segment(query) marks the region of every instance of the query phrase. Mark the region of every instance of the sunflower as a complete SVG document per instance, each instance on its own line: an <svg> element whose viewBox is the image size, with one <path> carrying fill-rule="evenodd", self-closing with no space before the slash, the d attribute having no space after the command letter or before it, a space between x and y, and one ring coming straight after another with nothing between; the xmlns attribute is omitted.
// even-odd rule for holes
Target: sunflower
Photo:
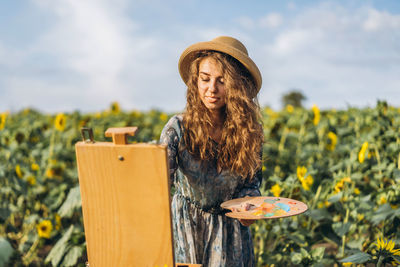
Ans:
<svg viewBox="0 0 400 267"><path fill-rule="evenodd" d="M60 215L56 214L55 215L55 223L56 221L55 229L58 230L61 228L62 222L61 224L61 219Z"/></svg>
<svg viewBox="0 0 400 267"><path fill-rule="evenodd" d="M1 130L5 127L6 119L8 115L8 113L6 112L2 113L0 115L0 130Z"/></svg>
<svg viewBox="0 0 400 267"><path fill-rule="evenodd" d="M305 189L303 190L309 191L314 181L313 177L310 175L308 175L305 179L301 181L302 185L302 187Z"/></svg>
<svg viewBox="0 0 400 267"><path fill-rule="evenodd" d="M313 177L311 175L307 175L306 177L307 169L307 168L303 166L298 166L297 169L297 176L301 183L304 190L309 191L314 181Z"/></svg>
<svg viewBox="0 0 400 267"><path fill-rule="evenodd" d="M360 163L363 163L365 158L365 153L368 148L368 142L364 142L359 152L358 157Z"/></svg>
<svg viewBox="0 0 400 267"><path fill-rule="evenodd" d="M355 187L357 188L354 188L354 192L357 196L358 195L361 193L359 189L360 188Z"/></svg>
<svg viewBox="0 0 400 267"><path fill-rule="evenodd" d="M163 121L167 121L168 117L169 116L165 113L163 111L160 115L160 120Z"/></svg>
<svg viewBox="0 0 400 267"><path fill-rule="evenodd" d="M66 124L66 116L62 113L60 113L56 116L55 121L55 128L59 131L64 131Z"/></svg>
<svg viewBox="0 0 400 267"><path fill-rule="evenodd" d="M320 111L318 107L315 104L312 106L312 110L314 114L313 123L314 125L318 125L318 124L320 120Z"/></svg>
<svg viewBox="0 0 400 267"><path fill-rule="evenodd" d="M382 237L381 240L378 236L377 242L372 244L376 246L376 247L378 251L378 256L379 258L383 258L382 263L387 263L391 262L393 264L400 264L400 260L399 262L395 257L392 256L400 256L400 249L394 249L395 245L395 242L391 240L388 241L387 239Z"/></svg>
<svg viewBox="0 0 400 267"><path fill-rule="evenodd" d="M307 168L303 166L298 166L297 169L297 176L299 180L305 179L304 178L304 177L307 172Z"/></svg>
<svg viewBox="0 0 400 267"><path fill-rule="evenodd" d="M294 109L293 105L288 104L286 107L286 111L289 113L293 113Z"/></svg>
<svg viewBox="0 0 400 267"><path fill-rule="evenodd" d="M328 138L330 141L331 142L327 145L327 149L331 151L333 151L335 149L337 141L337 135L335 133L331 132L328 133Z"/></svg>
<svg viewBox="0 0 400 267"><path fill-rule="evenodd" d="M27 182L31 185L35 185L36 184L36 180L35 176L31 175L27 177Z"/></svg>
<svg viewBox="0 0 400 267"><path fill-rule="evenodd" d="M110 107L111 111L111 113L116 114L120 113L120 106L118 102L113 102Z"/></svg>
<svg viewBox="0 0 400 267"><path fill-rule="evenodd" d="M37 171L41 168L40 167L38 164L34 163L31 164L31 168L33 171Z"/></svg>
<svg viewBox="0 0 400 267"><path fill-rule="evenodd" d="M334 188L334 190L337 194L338 193L343 189L345 181L346 182L351 183L351 181L350 177L345 177L343 178L337 182Z"/></svg>
<svg viewBox="0 0 400 267"><path fill-rule="evenodd" d="M383 205L383 204L387 203L387 199L386 199L385 195L381 195L377 202L378 202L379 205Z"/></svg>
<svg viewBox="0 0 400 267"><path fill-rule="evenodd" d="M37 227L38 235L43 238L49 239L53 228L53 226L50 220L43 220L43 221L39 223L36 227Z"/></svg>
<svg viewBox="0 0 400 267"><path fill-rule="evenodd" d="M279 197L282 190L280 186L278 185L280 184L276 184L272 186L270 190L273 194L275 197Z"/></svg>
<svg viewBox="0 0 400 267"><path fill-rule="evenodd" d="M21 178L23 177L23 173L19 164L17 164L15 168L15 171L18 177Z"/></svg>

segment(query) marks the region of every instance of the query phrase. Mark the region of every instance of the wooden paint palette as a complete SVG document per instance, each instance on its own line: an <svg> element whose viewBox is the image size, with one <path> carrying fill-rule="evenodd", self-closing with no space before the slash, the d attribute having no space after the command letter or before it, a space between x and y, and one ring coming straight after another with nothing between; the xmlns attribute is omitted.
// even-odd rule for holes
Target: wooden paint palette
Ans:
<svg viewBox="0 0 400 267"><path fill-rule="evenodd" d="M231 212L224 214L229 217L240 219L250 219L254 220L263 219L270 219L286 217L297 215L302 213L308 210L307 205L303 202L287 198L277 197L270 197L261 196L257 197L249 197L234 199L224 202L221 205L222 208L231 210Z"/></svg>

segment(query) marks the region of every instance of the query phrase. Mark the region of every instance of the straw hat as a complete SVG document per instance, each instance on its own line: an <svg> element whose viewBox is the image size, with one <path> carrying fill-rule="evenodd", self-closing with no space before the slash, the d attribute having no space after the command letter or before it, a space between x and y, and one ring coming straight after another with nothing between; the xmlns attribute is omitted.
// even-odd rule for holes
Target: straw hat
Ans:
<svg viewBox="0 0 400 267"><path fill-rule="evenodd" d="M257 92L260 90L262 82L261 74L258 68L251 58L248 56L248 52L245 46L241 42L234 38L226 36L221 36L207 42L202 42L196 43L188 47L182 54L179 60L179 64L178 65L180 74L186 85L189 78L190 63L195 59L195 52L202 50L212 50L222 52L227 54L238 60L240 62L246 67L251 74L256 84Z"/></svg>

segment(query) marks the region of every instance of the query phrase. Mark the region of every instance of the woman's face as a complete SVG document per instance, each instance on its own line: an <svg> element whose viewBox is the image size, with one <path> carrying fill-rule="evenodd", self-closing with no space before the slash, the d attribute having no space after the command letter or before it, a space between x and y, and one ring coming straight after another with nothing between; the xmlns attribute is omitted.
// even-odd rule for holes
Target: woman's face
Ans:
<svg viewBox="0 0 400 267"><path fill-rule="evenodd" d="M211 111L218 111L225 106L225 96L226 92L222 70L221 65L216 62L216 60L210 57L207 57L200 62L199 66L198 87L198 91L201 99L204 105Z"/></svg>

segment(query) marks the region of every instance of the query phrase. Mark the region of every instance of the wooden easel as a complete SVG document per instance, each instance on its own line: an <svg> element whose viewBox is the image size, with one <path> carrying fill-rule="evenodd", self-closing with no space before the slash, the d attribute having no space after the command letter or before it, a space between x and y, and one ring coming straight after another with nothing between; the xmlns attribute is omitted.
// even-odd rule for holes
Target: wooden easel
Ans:
<svg viewBox="0 0 400 267"><path fill-rule="evenodd" d="M117 267L121 266L156 267L189 267L202 266L197 264L174 264L173 240L170 207L170 197L166 146L153 144L127 144L127 135L134 136L137 127L127 127L123 128L111 128L106 131L106 137L113 137L113 142L94 142L92 133L90 129L82 129L83 141L75 144L84 223L89 267ZM89 138L84 137L88 134Z"/></svg>

